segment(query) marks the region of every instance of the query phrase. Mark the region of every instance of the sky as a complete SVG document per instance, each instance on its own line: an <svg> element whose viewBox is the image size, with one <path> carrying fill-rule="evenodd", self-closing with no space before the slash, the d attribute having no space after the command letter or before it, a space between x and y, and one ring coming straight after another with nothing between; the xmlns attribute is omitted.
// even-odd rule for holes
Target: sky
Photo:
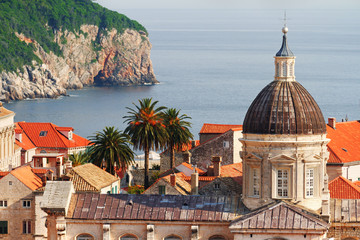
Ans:
<svg viewBox="0 0 360 240"><path fill-rule="evenodd" d="M92 0L112 10L129 9L360 9L360 0Z"/></svg>

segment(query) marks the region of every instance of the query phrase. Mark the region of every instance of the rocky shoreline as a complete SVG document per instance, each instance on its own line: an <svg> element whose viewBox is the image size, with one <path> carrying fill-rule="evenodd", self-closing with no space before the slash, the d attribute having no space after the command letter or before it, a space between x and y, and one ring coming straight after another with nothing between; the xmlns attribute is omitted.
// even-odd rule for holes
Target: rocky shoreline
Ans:
<svg viewBox="0 0 360 240"><path fill-rule="evenodd" d="M42 65L33 61L33 66L25 66L16 72L8 72L4 71L0 73L0 101L9 102L7 101L40 98L55 98L62 95L66 95L66 89L80 89L86 86L114 86L147 85L159 83L155 77L150 56L151 45L148 38L145 33L128 29L119 34L115 28L99 36L99 27L92 25L82 25L79 33L57 31L55 35L55 40L62 49L63 56L57 56L52 52L46 53L42 47L34 40L27 37L21 34L17 34L20 40L34 44L36 49L35 54L41 59ZM95 40L100 38L99 44L94 44Z"/></svg>

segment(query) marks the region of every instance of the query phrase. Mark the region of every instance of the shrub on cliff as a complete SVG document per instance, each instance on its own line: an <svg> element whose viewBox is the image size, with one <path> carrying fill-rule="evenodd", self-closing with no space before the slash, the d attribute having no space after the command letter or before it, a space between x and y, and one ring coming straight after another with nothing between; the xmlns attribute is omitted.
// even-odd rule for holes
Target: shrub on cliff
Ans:
<svg viewBox="0 0 360 240"><path fill-rule="evenodd" d="M24 65L30 65L33 60L40 62L40 59L33 53L34 49L33 43L28 44L21 42L15 34L15 32L24 34L26 37L37 41L43 48L47 52L51 51L58 55L62 54L60 47L54 40L54 30L66 30L78 33L82 24L89 24L99 26L99 36L107 30L114 28L121 32L128 28L147 33L145 28L137 22L128 18L124 15L109 10L90 0L0 0L0 22L1 26L0 31L0 72L4 70L10 71L14 71L20 68Z"/></svg>

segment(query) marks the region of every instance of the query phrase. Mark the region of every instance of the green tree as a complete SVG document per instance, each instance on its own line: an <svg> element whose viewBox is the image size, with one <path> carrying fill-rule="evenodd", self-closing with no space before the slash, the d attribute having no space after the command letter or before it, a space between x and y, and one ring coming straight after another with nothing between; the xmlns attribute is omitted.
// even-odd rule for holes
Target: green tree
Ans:
<svg viewBox="0 0 360 240"><path fill-rule="evenodd" d="M113 127L106 127L101 131L96 132L94 136L89 137L89 140L92 142L89 150L91 162L100 167L105 167L107 172L114 174L114 168L115 164L122 169L127 168L130 164L134 162L134 153L130 147L131 144L129 135L126 134Z"/></svg>
<svg viewBox="0 0 360 240"><path fill-rule="evenodd" d="M143 150L145 154L145 164L144 183L145 189L149 187L149 154L150 150L158 150L163 148L166 142L167 137L167 133L164 126L162 122L162 111L166 109L164 106L157 107L157 101L152 102L152 98L146 98L139 101L139 105L138 106L133 103L136 109L128 108L128 116L124 116L125 121L128 125L126 129L125 128L125 133L129 134L131 138L131 142L133 143L136 150Z"/></svg>
<svg viewBox="0 0 360 240"><path fill-rule="evenodd" d="M75 167L81 165L82 165L89 162L90 158L89 154L86 152L77 152L79 153L74 153L70 155L69 154L69 159L72 163L72 166Z"/></svg>
<svg viewBox="0 0 360 240"><path fill-rule="evenodd" d="M168 108L163 113L163 123L165 126L167 133L167 139L166 146L170 154L170 167L171 169L175 167L175 151L181 151L183 145L188 144L191 139L193 139L193 135L190 131L191 123L185 120L192 118L184 114L180 114L180 110L173 108Z"/></svg>

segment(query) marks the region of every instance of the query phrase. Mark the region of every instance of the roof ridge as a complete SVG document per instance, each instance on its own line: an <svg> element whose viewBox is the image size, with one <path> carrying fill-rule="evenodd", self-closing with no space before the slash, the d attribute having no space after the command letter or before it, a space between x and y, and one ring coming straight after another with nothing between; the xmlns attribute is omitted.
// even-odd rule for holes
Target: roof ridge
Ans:
<svg viewBox="0 0 360 240"><path fill-rule="evenodd" d="M21 122L17 122L18 126L19 125L23 132L33 145L37 148L36 144L34 143L26 132L23 128L22 125L21 127L19 123L27 123L24 121Z"/></svg>
<svg viewBox="0 0 360 240"><path fill-rule="evenodd" d="M98 190L99 192L100 188L99 190L96 186L94 186L88 181L84 178L77 172L75 170L75 168L74 168L71 170L75 173L76 173L77 177L82 179L82 180L88 184L92 187ZM79 165L81 166L85 165L84 163L83 165ZM71 177L74 178L74 175Z"/></svg>
<svg viewBox="0 0 360 240"><path fill-rule="evenodd" d="M341 180L342 180L348 184L355 190L360 193L360 187L355 184L351 181L342 176L339 176Z"/></svg>
<svg viewBox="0 0 360 240"><path fill-rule="evenodd" d="M59 135L59 134L63 135L57 130L56 131L56 127L59 127L51 122L49 122L50 125L53 129L58 139L59 138L60 140L67 149L68 147L68 146L62 139Z"/></svg>

